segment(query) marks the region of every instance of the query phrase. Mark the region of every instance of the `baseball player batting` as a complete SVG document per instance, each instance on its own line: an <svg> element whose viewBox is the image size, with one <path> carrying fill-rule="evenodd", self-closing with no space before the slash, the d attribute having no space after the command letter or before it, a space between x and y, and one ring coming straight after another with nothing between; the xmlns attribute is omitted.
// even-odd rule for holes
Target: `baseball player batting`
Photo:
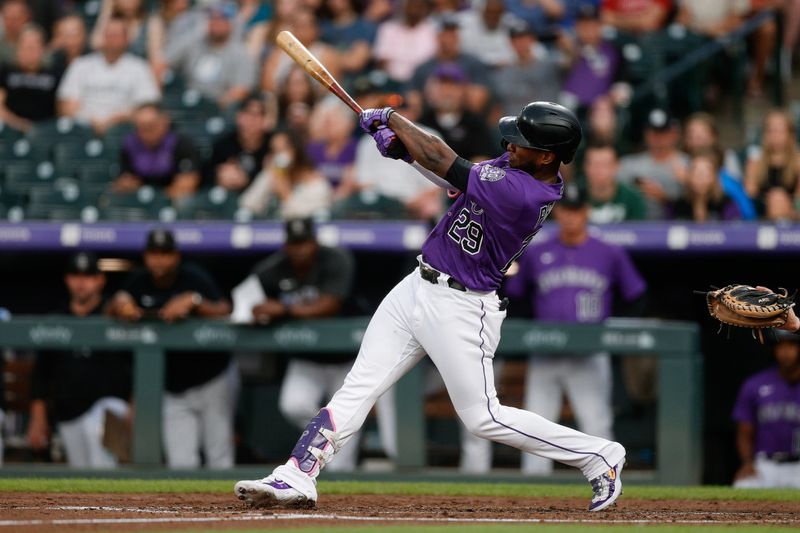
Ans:
<svg viewBox="0 0 800 533"><path fill-rule="evenodd" d="M343 385L327 405L308 424L286 462L264 479L238 482L234 489L237 498L255 506L314 506L317 500L316 477L334 454L358 431L376 400L427 354L438 368L460 419L473 434L582 469L594 492L588 510L597 512L610 506L622 491L620 476L626 453L621 444L563 427L534 413L501 405L495 391L492 364L506 310L496 293L510 264L519 257L540 228L564 189L558 166L571 162L583 135L576 115L560 105L536 101L524 107L518 116L503 117L498 124L506 152L498 158L474 164L458 156L445 142L420 128L391 108L367 109L360 113L361 129L372 135L382 156L409 161L428 178L444 188L457 189L461 193L423 244L418 267L392 289L377 309L365 333L358 356Z"/></svg>

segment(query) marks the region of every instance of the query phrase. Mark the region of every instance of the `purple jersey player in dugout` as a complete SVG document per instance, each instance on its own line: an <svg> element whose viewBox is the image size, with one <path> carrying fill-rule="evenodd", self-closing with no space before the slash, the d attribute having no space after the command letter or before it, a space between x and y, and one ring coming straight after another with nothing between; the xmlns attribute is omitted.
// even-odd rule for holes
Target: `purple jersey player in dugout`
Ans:
<svg viewBox="0 0 800 533"><path fill-rule="evenodd" d="M397 284L381 302L363 337L358 356L341 389L307 426L287 461L264 479L238 482L233 490L239 499L257 506L316 504L316 479L324 465L360 428L376 400L403 375L427 355L440 372L456 412L466 428L476 436L499 442L581 469L593 489L589 511L600 511L610 506L621 493L621 474L626 452L621 444L561 426L531 412L500 405L495 389L492 363L506 309L496 294L506 270L525 249L562 193L563 183L558 169L572 160L583 135L575 114L556 103L534 102L524 107L518 116L501 118L499 127L506 153L495 160L474 164L458 156L448 145L390 108L368 109L360 114L362 130L372 135L382 156L409 162L435 184L462 192L423 245L418 268Z"/></svg>

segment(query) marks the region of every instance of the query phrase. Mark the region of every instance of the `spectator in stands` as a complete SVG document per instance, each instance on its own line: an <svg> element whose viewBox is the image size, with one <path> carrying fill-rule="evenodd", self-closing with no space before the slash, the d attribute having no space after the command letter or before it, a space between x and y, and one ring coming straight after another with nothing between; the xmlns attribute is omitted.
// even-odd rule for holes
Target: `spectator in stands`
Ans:
<svg viewBox="0 0 800 533"><path fill-rule="evenodd" d="M756 28L751 37L751 46L752 62L747 84L748 95L752 97L759 97L763 96L764 81L768 63L773 53L775 47L778 27L774 17L768 17ZM751 17L768 10L773 10L779 13L784 4L784 0L750 0L749 4ZM781 83L777 79L775 83Z"/></svg>
<svg viewBox="0 0 800 533"><path fill-rule="evenodd" d="M741 216L735 202L725 194L719 176L719 167L717 155L709 151L696 153L691 157L687 173L687 177L682 196L675 201L672 206L672 218L702 222L739 219Z"/></svg>
<svg viewBox="0 0 800 533"><path fill-rule="evenodd" d="M272 3L262 0L238 0L238 10L235 21L235 32L236 38L243 42L252 57L258 59L269 27L269 23L272 16Z"/></svg>
<svg viewBox="0 0 800 533"><path fill-rule="evenodd" d="M54 28L53 37L50 43L50 49L53 65L62 69L64 69L79 57L89 52L87 41L87 35L85 23L81 17L77 15L68 15L58 19Z"/></svg>
<svg viewBox="0 0 800 533"><path fill-rule="evenodd" d="M290 29L301 43L318 58L335 79L339 74L340 69L339 60L339 55L333 47L321 41L318 24L314 12L304 7L292 14ZM286 77L296 64L280 47L273 47L263 66L261 78L261 89L267 91L274 91L276 87L281 85Z"/></svg>
<svg viewBox="0 0 800 533"><path fill-rule="evenodd" d="M70 466L78 468L111 468L117 465L117 459L102 445L106 412L127 420L131 414L128 402L131 397L131 353L78 348L73 350L50 350L37 353L32 374L30 416L26 438L34 450L47 448L51 432L51 422L55 423L65 448L67 461ZM97 256L83 251L71 257L64 276L69 298L54 311L58 314L79 317L90 317L103 315L105 276L99 268Z"/></svg>
<svg viewBox="0 0 800 533"><path fill-rule="evenodd" d="M744 22L750 8L750 0L719 0L712 2L702 2L682 1L678 2L678 11L676 17L676 21L696 33L712 39L718 38L735 29Z"/></svg>
<svg viewBox="0 0 800 533"><path fill-rule="evenodd" d="M147 45L148 57L157 79L162 82L165 74L169 69L168 58L177 50L184 49L187 41L191 43L201 40L207 26L206 14L200 9L190 9L191 5L189 0L160 0L157 7L150 13L147 23Z"/></svg>
<svg viewBox="0 0 800 533"><path fill-rule="evenodd" d="M719 177L723 190L736 204L742 219L747 220L755 219L757 215L752 200L747 196L742 183L743 179L741 166L735 152L731 149L725 149L720 145L719 134L714 117L706 112L693 113L687 120L684 129L684 151L690 156L709 150L714 153L716 160L723 162L719 170Z"/></svg>
<svg viewBox="0 0 800 533"><path fill-rule="evenodd" d="M426 90L427 95L426 99L430 107L425 110L419 119L419 123L441 133L445 142L464 158L477 161L486 159L500 150L492 141L491 132L483 118L469 110L467 101L470 88L468 74L456 63L447 63L438 66L434 72Z"/></svg>
<svg viewBox="0 0 800 533"><path fill-rule="evenodd" d="M505 290L510 297L521 298L531 303L533 318L568 323L597 323L605 320L615 312L630 316L640 315L644 312L646 284L623 248L603 242L588 233L589 206L585 193L574 184L568 184L553 213L558 225L558 233L554 238L529 247L519 260L517 274L509 278ZM524 407L556 422L561 412L563 394L568 397L580 431L606 438L612 438L613 411L611 400L613 382L610 354L599 351L587 357L554 356L543 353L534 354L528 361ZM522 471L527 474L550 474L553 468L553 462L530 454L522 454Z"/></svg>
<svg viewBox="0 0 800 533"><path fill-rule="evenodd" d="M129 193L146 184L164 190L165 194L175 202L195 193L200 183L198 156L191 139L171 129L169 116L156 104L141 105L133 114L134 131L125 138L120 149L120 174L113 183L113 189L118 192Z"/></svg>
<svg viewBox="0 0 800 533"><path fill-rule="evenodd" d="M773 349L777 365L752 376L741 386L732 416L737 425L736 445L741 465L735 476L734 486L738 488L800 488L800 444L797 437L800 432L800 385L800 336L779 332L779 341Z"/></svg>
<svg viewBox="0 0 800 533"><path fill-rule="evenodd" d="M353 135L357 117L349 108L334 96L329 96L317 104L310 119L310 141L307 145L306 151L314 166L326 179L334 190L334 199L339 200L349 197L357 189L354 171L355 154L358 138Z"/></svg>
<svg viewBox="0 0 800 533"><path fill-rule="evenodd" d="M646 218L646 205L641 193L635 188L617 181L617 174L620 168L616 150L612 144L595 144L587 147L584 156L583 165L589 202L591 206L589 217L590 222L594 224L617 223L632 220L640 220Z"/></svg>
<svg viewBox="0 0 800 533"><path fill-rule="evenodd" d="M654 109L649 113L644 135L646 147L646 151L625 156L621 160L621 164L618 178L620 182L637 186L647 201L647 214L649 219L663 219L666 215L665 208L680 196L685 178L688 160L686 155L678 149L680 135L678 122L661 109Z"/></svg>
<svg viewBox="0 0 800 533"><path fill-rule="evenodd" d="M306 151L304 138L294 132L280 130L271 137L269 155L265 160L263 169L240 197L240 205L257 215L276 215L282 219L326 215L332 203L333 192L329 183L321 173L316 170Z"/></svg>
<svg viewBox="0 0 800 533"><path fill-rule="evenodd" d="M222 110L239 103L248 95L255 86L257 69L256 63L240 42L232 37L233 20L236 15L236 5L228 1L211 5L207 9L208 18L206 34L200 40L184 40L180 47L166 52L167 63L182 74L188 87L198 91L205 97L216 102Z"/></svg>
<svg viewBox="0 0 800 533"><path fill-rule="evenodd" d="M508 29L517 19L505 9L505 0L481 0L471 9L467 9L458 13L458 19L461 47L464 53L478 58L485 65L492 68L508 65L513 59L514 51L511 45Z"/></svg>
<svg viewBox="0 0 800 533"><path fill-rule="evenodd" d="M162 407L163 438L167 465L171 468L200 468L201 449L207 466L213 468L231 468L234 462L233 417L238 391L238 371L230 353L206 353L166 352L165 391ZM148 233L143 257L145 268L132 272L108 305L108 313L118 319L134 322L149 318L171 323L193 316L207 318L220 318L229 315L231 307L210 275L198 266L183 261L172 232L157 227Z"/></svg>
<svg viewBox="0 0 800 533"><path fill-rule="evenodd" d="M0 13L2 20L2 32L0 32L0 62L4 63L13 62L16 56L16 49L18 41L23 29L31 20L31 10L25 0L4 0Z"/></svg>
<svg viewBox="0 0 800 533"><path fill-rule="evenodd" d="M616 80L620 57L615 47L603 38L602 27L597 7L591 4L584 3L579 6L575 26L576 41L574 46L577 57L567 75L564 85L564 91L569 94L582 111L588 109L596 99L611 92L612 85Z"/></svg>
<svg viewBox="0 0 800 533"><path fill-rule="evenodd" d="M536 35L545 35L554 36L558 31L558 24L562 23L567 15L567 2L570 0L538 0L534 2L523 0L506 0L506 8L513 14L524 21Z"/></svg>
<svg viewBox="0 0 800 533"><path fill-rule="evenodd" d="M206 181L217 185L231 191L241 191L248 187L261 170L263 162L269 151L269 143L275 119L268 116L268 110L267 101L257 94L253 94L244 99L236 115L236 130L215 141L212 150L212 154L206 170Z"/></svg>
<svg viewBox="0 0 800 533"><path fill-rule="evenodd" d="M399 82L406 82L411 79L416 68L423 63L433 57L436 52L436 26L429 20L430 10L430 3L426 0L403 0L401 16L382 23L378 28L373 53L377 66L388 72L393 80Z"/></svg>
<svg viewBox="0 0 800 533"><path fill-rule="evenodd" d="M91 37L91 47L96 50L102 49L106 26L112 17L117 18L125 22L128 40L128 52L142 58L148 58L148 47L149 31L147 9L144 0L102 0L100 13L94 25Z"/></svg>
<svg viewBox="0 0 800 533"><path fill-rule="evenodd" d="M454 16L450 15L440 21L437 36L437 50L435 56L415 69L413 76L409 83L406 96L409 111L413 116L417 116L424 111L424 94L428 80L436 76L438 69L444 66L457 65L465 74L465 81L467 90L465 103L468 109L474 113L481 113L485 111L491 93L489 72L478 58L461 52L458 21Z"/></svg>
<svg viewBox="0 0 800 533"><path fill-rule="evenodd" d="M363 18L357 9L354 0L326 0L324 4L331 16L330 20L321 23L321 40L335 48L338 53L338 63L343 73L347 76L353 77L365 70L371 59L371 49L376 37L377 27L374 23Z"/></svg>
<svg viewBox="0 0 800 533"><path fill-rule="evenodd" d="M287 30L292 30L291 26L293 17L299 10L306 8L303 0L275 0L273 14L268 26L265 39L259 52L262 55L270 51L274 45L276 37L280 31Z"/></svg>
<svg viewBox="0 0 800 533"><path fill-rule="evenodd" d="M662 29L666 23L673 4L672 0L601 0L601 17L604 24L614 27L619 31L636 36L645 36Z"/></svg>
<svg viewBox="0 0 800 533"><path fill-rule="evenodd" d="M59 114L77 119L90 124L98 135L103 135L110 127L130 119L132 111L139 105L160 100L160 93L152 73L145 61L126 52L127 46L127 31L124 21L112 17L106 27L102 50L76 59L69 65L59 86L57 95Z"/></svg>
<svg viewBox="0 0 800 533"><path fill-rule="evenodd" d="M286 240L283 248L256 265L252 272L260 284L266 299L252 308L254 323L266 324L335 317L342 314L353 287L355 267L352 255L345 249L320 245L316 240L312 220L294 218L286 221ZM284 417L299 427L303 427L341 386L352 365L355 353L350 352L341 354L307 355L296 355L291 358L281 387L279 406ZM342 450L326 468L342 471L349 471L355 468L358 457L358 436Z"/></svg>
<svg viewBox="0 0 800 533"><path fill-rule="evenodd" d="M587 146L593 144L611 144L617 149L617 153L624 153L624 141L619 122L616 108L612 99L610 96L601 96L596 99L588 109L587 122L584 132Z"/></svg>
<svg viewBox="0 0 800 533"><path fill-rule="evenodd" d="M23 131L29 131L35 122L51 119L56 116L56 92L62 73L59 69L45 66L45 50L44 33L36 26L27 26L20 34L14 63L0 65L0 119L10 127Z"/></svg>
<svg viewBox="0 0 800 533"><path fill-rule="evenodd" d="M524 24L512 26L509 31L515 54L512 64L498 69L493 74L493 83L504 115L517 115L527 103L536 100L557 102L561 93L563 76L572 59L572 49L566 36L560 38L556 49L550 49L539 43L530 27Z"/></svg>
<svg viewBox="0 0 800 533"><path fill-rule="evenodd" d="M384 200L382 210L388 211L384 204L396 202L401 206L405 215L415 219L432 220L441 213L443 196L441 188L431 182L410 165L402 161L386 159L382 157L369 136L361 136L356 147L355 170L356 178L361 194L355 195L353 202L362 204L351 207L353 213L368 210L370 205L380 205L379 200ZM384 71L374 71L356 80L355 87L355 96L362 108L379 108L391 104L393 98L399 90L399 86L393 85ZM340 203L346 217L348 207Z"/></svg>
<svg viewBox="0 0 800 533"><path fill-rule="evenodd" d="M307 136L310 116L317 97L315 82L302 68L295 66L289 70L286 77L278 88L277 97L278 103L279 127L291 130Z"/></svg>
<svg viewBox="0 0 800 533"><path fill-rule="evenodd" d="M800 151L797 146L795 126L791 114L782 110L777 109L768 112L763 121L761 149L753 152L747 162L744 183L746 192L755 202L758 213L771 220L786 220L795 218L796 212L793 204L800 196Z"/></svg>

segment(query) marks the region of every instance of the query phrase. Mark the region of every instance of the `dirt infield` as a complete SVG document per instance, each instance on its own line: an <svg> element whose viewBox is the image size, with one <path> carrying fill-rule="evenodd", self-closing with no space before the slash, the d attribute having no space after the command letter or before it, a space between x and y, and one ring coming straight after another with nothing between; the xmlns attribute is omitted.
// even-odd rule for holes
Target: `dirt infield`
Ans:
<svg viewBox="0 0 800 533"><path fill-rule="evenodd" d="M350 527L356 524L473 523L655 523L724 525L765 524L800 527L798 502L665 500L634 500L622 498L611 512L595 514L583 511L589 500L535 498L391 496L382 495L342 496L338 495L324 496L315 510L251 510L230 496L215 494L64 494L4 493L0 505L0 531L29 531L33 532L162 530L235 529L312 528L323 524Z"/></svg>

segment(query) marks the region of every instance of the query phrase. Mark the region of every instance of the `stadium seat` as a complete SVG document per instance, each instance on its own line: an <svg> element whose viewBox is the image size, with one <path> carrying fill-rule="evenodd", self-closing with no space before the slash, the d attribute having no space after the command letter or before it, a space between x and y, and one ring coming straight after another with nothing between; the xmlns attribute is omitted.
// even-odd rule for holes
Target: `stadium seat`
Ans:
<svg viewBox="0 0 800 533"><path fill-rule="evenodd" d="M28 219L55 220L81 220L83 211L87 206L87 202L79 187L76 179L59 187L32 191L26 213Z"/></svg>
<svg viewBox="0 0 800 533"><path fill-rule="evenodd" d="M378 219L404 219L408 216L404 205L397 200L368 191L364 191L339 202L334 205L331 212L331 217L335 219L359 219L363 220Z"/></svg>
<svg viewBox="0 0 800 533"><path fill-rule="evenodd" d="M178 131L191 139L202 159L208 159L211 155L214 141L221 135L227 131L230 126L224 117L220 115L213 115L213 116L197 119L176 121L175 126Z"/></svg>
<svg viewBox="0 0 800 533"><path fill-rule="evenodd" d="M105 143L99 139L93 138L88 140L66 141L55 145L53 151L53 159L60 172L76 175L81 171L89 168L110 171L111 166L117 162L117 154L107 149Z"/></svg>
<svg viewBox="0 0 800 533"><path fill-rule="evenodd" d="M33 163L49 160L50 145L32 142L29 139L22 137L10 143L2 155L4 163L26 162Z"/></svg>
<svg viewBox="0 0 800 533"><path fill-rule="evenodd" d="M90 127L78 123L72 119L67 117L62 117L58 119L36 123L33 129L27 134L27 138L32 142L38 144L55 145L61 142L67 141L76 142L79 140L89 140L93 135L93 131Z"/></svg>
<svg viewBox="0 0 800 533"><path fill-rule="evenodd" d="M169 199L161 192L147 185L139 188L136 192L125 194L107 191L101 195L98 201L98 207L103 218L109 220L138 221L160 219L160 210L170 206Z"/></svg>
<svg viewBox="0 0 800 533"><path fill-rule="evenodd" d="M9 162L5 168L5 188L9 193L21 196L28 196L34 189L52 188L61 175L56 173L54 165L48 161L37 162L29 161L19 161L17 162Z"/></svg>
<svg viewBox="0 0 800 533"><path fill-rule="evenodd" d="M78 169L77 174L82 190L88 197L99 197L101 193L105 192L119 173L117 165L110 165L109 168L96 168L90 167Z"/></svg>
<svg viewBox="0 0 800 533"><path fill-rule="evenodd" d="M237 212L240 210L238 202L238 194L230 192L221 187L212 187L212 188L199 191L179 209L179 216L183 219L208 220L230 220L237 219ZM243 213L238 213L238 217L246 218L247 215Z"/></svg>
<svg viewBox="0 0 800 533"><path fill-rule="evenodd" d="M162 101L162 106L175 121L182 121L208 117L219 114L220 110L215 101L204 98L198 91L191 89L186 89L182 91L171 93L164 93Z"/></svg>

